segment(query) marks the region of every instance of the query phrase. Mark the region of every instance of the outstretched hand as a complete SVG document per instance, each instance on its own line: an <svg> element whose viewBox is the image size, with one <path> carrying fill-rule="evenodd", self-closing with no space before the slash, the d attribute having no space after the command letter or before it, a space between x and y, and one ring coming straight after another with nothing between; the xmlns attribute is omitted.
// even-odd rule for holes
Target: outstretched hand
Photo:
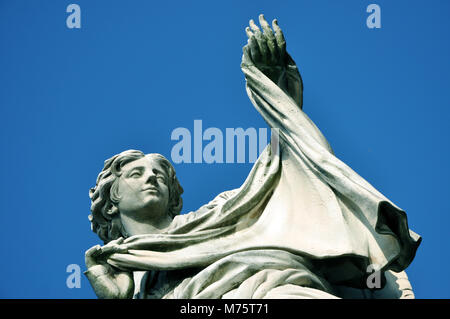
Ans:
<svg viewBox="0 0 450 319"><path fill-rule="evenodd" d="M250 20L249 25L245 30L248 37L248 44L243 48L244 52L243 63L247 64L251 63L257 67L276 83L284 71L286 62L286 41L276 19L273 20L272 24L273 32L272 30L262 14L259 16L259 20L262 30L257 26L253 20Z"/></svg>

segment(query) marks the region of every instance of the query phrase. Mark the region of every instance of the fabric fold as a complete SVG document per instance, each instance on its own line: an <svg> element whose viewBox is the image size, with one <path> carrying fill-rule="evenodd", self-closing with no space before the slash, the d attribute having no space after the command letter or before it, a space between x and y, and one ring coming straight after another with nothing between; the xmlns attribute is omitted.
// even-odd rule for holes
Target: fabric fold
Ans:
<svg viewBox="0 0 450 319"><path fill-rule="evenodd" d="M189 296L206 296L217 285L207 279L212 275L207 268L237 254L241 258L247 254L249 259L260 251L273 250L307 258L313 262L318 272L331 282L359 286L363 284L370 264L383 271L390 269L398 272L403 270L410 264L421 241L421 237L409 230L406 214L349 167L333 155L331 148L323 135L302 110L301 93L294 90L302 82L297 68L292 59L288 59L287 90L274 83L256 67L244 52L242 67L247 82L246 89L252 103L271 128L276 129L279 144L279 151L273 143L267 146L254 165L243 185L238 189L222 193L197 211L176 217L166 233L134 236L126 239L123 244L130 251L126 254L113 254L108 259L108 263L121 269L130 270L173 270L192 267L206 267L196 277L197 282L207 282ZM237 277L242 263L237 263L226 270ZM237 279L242 284L248 277ZM195 284L187 281L184 285ZM263 263L260 268L268 266Z"/></svg>

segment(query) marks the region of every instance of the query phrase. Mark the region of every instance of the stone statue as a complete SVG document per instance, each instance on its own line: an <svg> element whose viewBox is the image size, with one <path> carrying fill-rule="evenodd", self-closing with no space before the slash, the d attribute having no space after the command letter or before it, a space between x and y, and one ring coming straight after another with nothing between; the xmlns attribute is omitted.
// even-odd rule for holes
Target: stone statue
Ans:
<svg viewBox="0 0 450 319"><path fill-rule="evenodd" d="M96 245L86 252L86 274L98 298L410 298L414 297L404 270L412 261L422 238L409 229L406 214L334 155L326 139L302 109L302 82L297 66L286 50L286 42L277 21L273 20L272 29L261 14L259 18L261 29L251 20L246 30L249 42L244 47L241 67L246 79L246 88L250 100L271 128L277 128L277 133L255 163L247 178L240 188L223 192L196 211L180 215L183 190L169 161L161 155L128 150L107 160L94 188L90 190L92 228L105 243L103 247ZM380 275L380 284L374 287L367 285L373 275Z"/></svg>

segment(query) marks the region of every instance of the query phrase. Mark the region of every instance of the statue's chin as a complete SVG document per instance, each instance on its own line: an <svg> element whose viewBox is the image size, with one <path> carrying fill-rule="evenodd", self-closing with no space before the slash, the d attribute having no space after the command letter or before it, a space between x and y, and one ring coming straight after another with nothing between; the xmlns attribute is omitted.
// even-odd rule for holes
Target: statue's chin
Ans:
<svg viewBox="0 0 450 319"><path fill-rule="evenodd" d="M134 220L142 222L147 222L156 223L167 214L167 202L158 196L150 195L151 196L146 196L145 201L143 205L127 215L132 216Z"/></svg>

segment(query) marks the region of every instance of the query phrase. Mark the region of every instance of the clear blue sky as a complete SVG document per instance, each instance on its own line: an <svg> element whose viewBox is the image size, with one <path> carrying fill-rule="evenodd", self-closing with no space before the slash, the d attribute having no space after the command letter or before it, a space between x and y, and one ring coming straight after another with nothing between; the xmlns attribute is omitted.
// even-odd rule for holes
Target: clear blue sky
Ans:
<svg viewBox="0 0 450 319"><path fill-rule="evenodd" d="M0 124L1 136L0 222L1 264L0 298L95 298L88 282L83 276L80 289L66 288L66 265L73 264L84 266L84 250L101 242L90 230L88 189L92 187L105 159L125 149L139 149L147 153L156 152L169 157L174 143L169 137L175 127L193 128L194 119L202 119L204 128L266 127L264 122L248 100L240 67L241 49L246 42L245 27L250 19L263 12L268 19L278 18L287 40L287 48L299 66L305 83L304 109L326 136L338 156L408 214L410 227L424 238L414 261L407 270L418 298L450 298L450 275L448 271L450 210L448 206L449 188L450 84L449 1L440 0L352 1L348 0L286 1L102 1L95 0L13 1L0 0ZM252 164L179 164L174 166L184 189L184 212L194 210L222 191L241 186ZM67 29L66 8L72 2L81 6L82 29ZM366 8L372 2L381 6L381 29L368 29Z"/></svg>

